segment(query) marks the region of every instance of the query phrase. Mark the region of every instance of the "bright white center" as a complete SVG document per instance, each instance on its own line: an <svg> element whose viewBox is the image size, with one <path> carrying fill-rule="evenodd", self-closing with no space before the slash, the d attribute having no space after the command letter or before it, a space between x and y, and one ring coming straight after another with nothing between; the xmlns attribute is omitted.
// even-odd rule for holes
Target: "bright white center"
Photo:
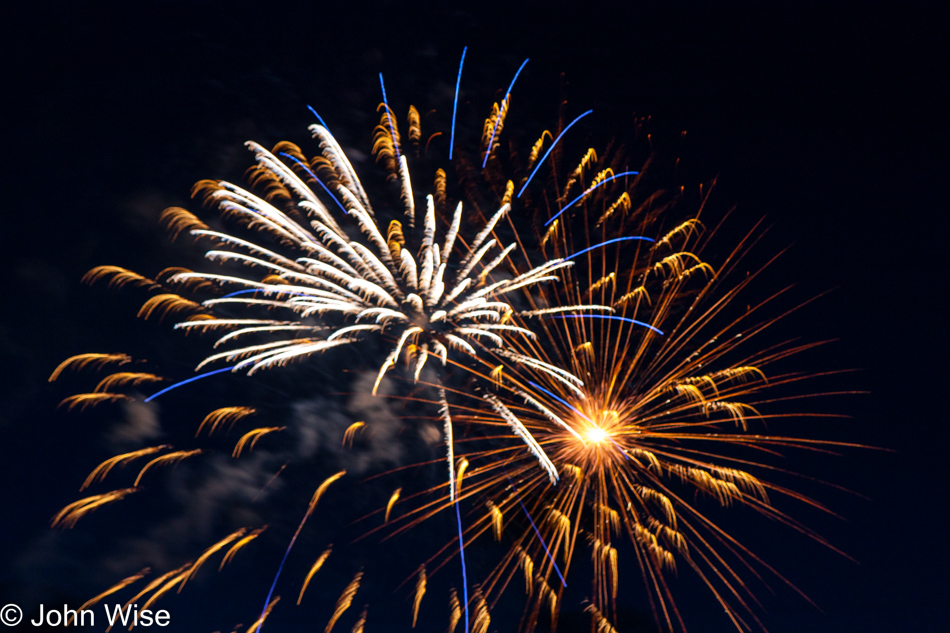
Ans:
<svg viewBox="0 0 950 633"><path fill-rule="evenodd" d="M597 443L603 442L607 437L607 432L599 427L592 427L587 434L588 439L592 442Z"/></svg>

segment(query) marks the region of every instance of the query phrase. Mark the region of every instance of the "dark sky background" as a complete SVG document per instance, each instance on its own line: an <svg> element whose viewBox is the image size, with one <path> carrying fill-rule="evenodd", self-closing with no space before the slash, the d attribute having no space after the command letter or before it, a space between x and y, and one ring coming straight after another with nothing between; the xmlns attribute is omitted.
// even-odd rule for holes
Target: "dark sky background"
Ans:
<svg viewBox="0 0 950 633"><path fill-rule="evenodd" d="M100 518L74 533L50 535L49 517L76 496L77 483L103 456L103 426L54 411L69 388L46 383L50 371L67 355L140 343L130 302L79 283L85 270L107 262L153 274L187 250L169 245L155 220L165 206L187 205L190 186L199 178L239 179L251 158L240 144L251 138L268 147L285 138L305 145L312 104L346 145L367 150L381 71L392 101L448 109L461 48L469 46L463 85L504 89L521 59L532 58L517 88L534 94L534 104L556 98L558 73L565 72L576 112L592 107L603 126L646 112L670 129L688 129L689 149L702 174L720 174L720 194L748 224L764 216L772 227L768 244L792 247L775 274L775 285L792 281L806 298L832 289L798 321L808 339L839 339L816 357L821 367L857 369L834 385L868 394L832 399L829 410L851 416L806 434L890 449L845 451L841 458L804 458L793 465L858 494L806 484L844 520L804 512L806 521L858 562L852 562L767 521L736 528L752 546L812 598L820 610L785 588L762 592L763 618L770 631L926 631L944 628L948 561L944 523L947 505L946 344L947 127L949 15L911 3L772 10L753 5L719 10L697 4L665 9L628 3L577 3L527 10L486 3L461 9L384 2L372 8L354 1L329 9L320 3L267 2L41 2L4 20L2 78L5 152L0 240L4 288L0 327L0 604L18 600L28 612L39 600L81 602L118 578L90 563L59 560L78 550L105 551L124 527ZM207 605L229 604L220 589L196 587L201 604L169 600L178 631L216 630L247 618L204 619ZM692 631L730 631L715 605L689 594L680 599ZM239 573L253 603L262 602L276 562L270 557ZM634 609L643 607L638 583L625 584ZM383 617L371 613L369 631L387 630ZM554 106L538 114L550 126ZM496 618L493 631L515 630Z"/></svg>

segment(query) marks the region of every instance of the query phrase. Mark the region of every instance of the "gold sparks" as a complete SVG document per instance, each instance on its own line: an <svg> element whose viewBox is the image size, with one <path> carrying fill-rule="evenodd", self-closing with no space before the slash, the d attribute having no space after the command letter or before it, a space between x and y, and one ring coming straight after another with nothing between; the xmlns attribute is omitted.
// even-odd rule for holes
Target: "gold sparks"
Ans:
<svg viewBox="0 0 950 633"><path fill-rule="evenodd" d="M601 183L606 181L615 176L614 170L608 167L595 175L588 188L588 192L589 191L597 187Z"/></svg>
<svg viewBox="0 0 950 633"><path fill-rule="evenodd" d="M756 379L768 383L765 373L757 367L753 366L738 366L706 374L686 377L682 382L688 384L702 386L709 386L715 395L719 396L719 384L723 382L734 381L744 383Z"/></svg>
<svg viewBox="0 0 950 633"><path fill-rule="evenodd" d="M589 539L593 545L593 550L592 555L596 564L602 568L607 570L611 586L611 595L616 600L618 589L618 563L617 550L608 543L602 541L590 534Z"/></svg>
<svg viewBox="0 0 950 633"><path fill-rule="evenodd" d="M553 237L557 236L559 229L560 224L560 219L555 219L550 225L542 238L541 243L541 247L544 248L549 240Z"/></svg>
<svg viewBox="0 0 950 633"><path fill-rule="evenodd" d="M526 167L526 171L531 170L534 166L541 154L541 151L544 145L545 137L549 140L553 141L553 135L546 129L539 138L533 145L529 155Z"/></svg>
<svg viewBox="0 0 950 633"><path fill-rule="evenodd" d="M316 560L309 571L304 581L296 603L298 606L301 602L304 594L312 578L321 568L332 552L332 543Z"/></svg>
<svg viewBox="0 0 950 633"><path fill-rule="evenodd" d="M472 633L487 633L491 622L488 606L480 588L476 588L474 599L475 604L472 625Z"/></svg>
<svg viewBox="0 0 950 633"><path fill-rule="evenodd" d="M246 433L238 440L232 453L232 457L237 458L241 455L245 448L249 451L252 450L261 437L268 434L285 430L287 427L262 427L250 431Z"/></svg>
<svg viewBox="0 0 950 633"><path fill-rule="evenodd" d="M50 523L53 528L62 527L68 529L74 527L78 520L90 512L124 498L139 489L133 487L113 491L80 499L66 506L55 515Z"/></svg>
<svg viewBox="0 0 950 633"><path fill-rule="evenodd" d="M181 315L190 316L203 311L202 306L195 302L184 298L179 295L170 293L164 293L150 298L144 303L137 316L141 318L149 319L155 316L161 321L168 315L173 315L177 316Z"/></svg>
<svg viewBox="0 0 950 633"><path fill-rule="evenodd" d="M123 466L136 459L170 448L169 444L160 446L149 447L126 453L115 456L104 461L91 472L80 488L80 491L84 490L95 483L101 482L115 466Z"/></svg>
<svg viewBox="0 0 950 633"><path fill-rule="evenodd" d="M280 596L275 596L267 606L259 618L247 629L246 633L256 633L262 625L271 612L273 608L280 600Z"/></svg>
<svg viewBox="0 0 950 633"><path fill-rule="evenodd" d="M190 233L196 230L207 230L209 227L198 219L194 214L182 208L176 207L169 207L164 210L159 217L159 221L169 233L173 240L177 239L183 231Z"/></svg>
<svg viewBox="0 0 950 633"><path fill-rule="evenodd" d="M462 609L456 592L454 588L450 588L450 598L449 602L450 610L448 633L454 633L455 630L462 616Z"/></svg>
<svg viewBox="0 0 950 633"><path fill-rule="evenodd" d="M99 369L111 364L124 365L132 361L131 357L125 354L87 353L73 356L60 363L54 370L49 378L49 382L53 382L67 369L79 371L88 368L95 369Z"/></svg>
<svg viewBox="0 0 950 633"><path fill-rule="evenodd" d="M589 340L576 346L573 351L579 357L583 356L587 358L588 362L594 362L594 350L593 345Z"/></svg>
<svg viewBox="0 0 950 633"><path fill-rule="evenodd" d="M265 530L267 526L265 526L254 530L236 542L228 551L223 558L219 566L219 572L223 569L225 565L232 561L238 551L255 539Z"/></svg>
<svg viewBox="0 0 950 633"><path fill-rule="evenodd" d="M510 101L510 96L506 96L500 104L493 104L491 115L484 121L481 143L483 157L486 155L490 157L494 152L495 148L499 147L500 143L499 138L504 128L504 124Z"/></svg>
<svg viewBox="0 0 950 633"><path fill-rule="evenodd" d="M82 283L91 284L96 283L103 280L107 280L107 286L111 288L121 288L129 286L152 289L161 288L156 282L139 274L117 266L100 266L92 269L85 274L82 279Z"/></svg>
<svg viewBox="0 0 950 633"><path fill-rule="evenodd" d="M410 104L408 116L409 127L408 136L409 140L418 148L419 143L422 135L421 124L421 118L417 108L411 105Z"/></svg>
<svg viewBox="0 0 950 633"><path fill-rule="evenodd" d="M679 276L694 265L703 266L704 262L694 253L686 252L677 252L663 258L654 265L652 271L658 273L670 276ZM711 274L715 273L708 264L704 264Z"/></svg>
<svg viewBox="0 0 950 633"><path fill-rule="evenodd" d="M363 573L362 570L356 573L351 581L344 590L338 599L333 613L325 628L325 633L330 633L338 620L347 609L351 606L353 599L358 591Z"/></svg>
<svg viewBox="0 0 950 633"><path fill-rule="evenodd" d="M500 364L493 368L490 373L490 376L493 381L497 383L501 383L503 379L503 372L504 366Z"/></svg>
<svg viewBox="0 0 950 633"><path fill-rule="evenodd" d="M651 557L657 569L661 569L665 568L675 572L676 568L675 560L672 553L663 546L655 533L642 524L638 523L633 525L633 534L637 542L647 555ZM650 527L659 528L661 524L657 523L652 523Z"/></svg>
<svg viewBox="0 0 950 633"><path fill-rule="evenodd" d="M65 406L67 410L71 412L77 408L82 411L89 407L108 402L114 403L119 402L130 402L132 398L123 394L113 393L85 393L68 397L60 402L59 407Z"/></svg>
<svg viewBox="0 0 950 633"><path fill-rule="evenodd" d="M358 421L353 423L345 430L342 445L345 447L352 449L353 442L356 434L361 429L365 427L365 423L362 421Z"/></svg>
<svg viewBox="0 0 950 633"><path fill-rule="evenodd" d="M124 604L123 610L133 604L140 598L149 592L159 587L169 579L173 577L177 577L189 567L191 563L189 562L154 579L146 585L146 587L140 591ZM106 629L107 633L111 629L111 625ZM174 585L173 581L170 586Z"/></svg>
<svg viewBox="0 0 950 633"><path fill-rule="evenodd" d="M641 300L645 301L647 305L651 305L649 294L645 287L640 286L635 288L630 292L622 296L614 305L615 308L620 307L624 307L631 302L636 303Z"/></svg>
<svg viewBox="0 0 950 633"><path fill-rule="evenodd" d="M115 389L119 389L131 387L133 388L145 384L150 384L164 380L162 377L150 373L130 372L119 372L110 375L101 380L94 389L94 392L101 393L109 392Z"/></svg>
<svg viewBox="0 0 950 633"><path fill-rule="evenodd" d="M505 192L502 197L501 204L502 206L511 204L514 193L514 185L513 181L509 180L506 185Z"/></svg>
<svg viewBox="0 0 950 633"><path fill-rule="evenodd" d="M456 480L456 495L460 494L462 485L462 480L467 469L469 465L469 461L463 457L460 461L457 471Z"/></svg>
<svg viewBox="0 0 950 633"><path fill-rule="evenodd" d="M598 228L607 220L612 216L619 211L622 216L630 210L632 203L630 196L627 192L623 192L611 206L601 215L596 224Z"/></svg>
<svg viewBox="0 0 950 633"><path fill-rule="evenodd" d="M384 523L388 523L391 513L392 509L398 500L400 496L402 488L400 487L395 490L392 494L390 498L387 503L384 519Z"/></svg>
<svg viewBox="0 0 950 633"><path fill-rule="evenodd" d="M367 618L368 610L368 605L363 607L363 609L359 617L351 630L351 633L364 633L364 630Z"/></svg>
<svg viewBox="0 0 950 633"><path fill-rule="evenodd" d="M277 206L283 206L293 202L293 197L288 188L275 173L258 163L247 170L245 176L249 184L262 191L264 199ZM279 154L286 154L302 162L307 160L298 146L291 142L283 141L274 145L273 152Z"/></svg>
<svg viewBox="0 0 950 633"><path fill-rule="evenodd" d="M757 410L751 406L743 403L735 402L718 401L704 403L704 409L707 414L718 411L725 411L731 417L734 422L744 430L748 430L748 420L750 416L761 417Z"/></svg>
<svg viewBox="0 0 950 633"><path fill-rule="evenodd" d="M540 576L539 580L539 594L541 598L547 600L552 621L556 621L557 609L558 602L557 595L553 589L548 584L544 578Z"/></svg>
<svg viewBox="0 0 950 633"><path fill-rule="evenodd" d="M173 576L152 595L145 603L142 608L142 610L148 609L164 595L185 579L188 573L188 569L184 569Z"/></svg>
<svg viewBox="0 0 950 633"><path fill-rule="evenodd" d="M198 455L202 453L201 448L188 451L176 451L153 459L144 466L139 473L133 485L138 486L145 473L154 466L161 466L171 464L175 464L190 457Z"/></svg>
<svg viewBox="0 0 950 633"><path fill-rule="evenodd" d="M599 279L590 286L588 293L590 296L596 291L609 283L612 288L616 288L616 272L612 272L607 275Z"/></svg>
<svg viewBox="0 0 950 633"><path fill-rule="evenodd" d="M330 485L345 475L346 471L342 470L329 477L318 487L313 496L309 505L308 514L312 513L321 498Z"/></svg>
<svg viewBox="0 0 950 633"><path fill-rule="evenodd" d="M547 518L551 523L554 530L555 540L559 539L562 536L570 533L571 523L570 518L565 514L556 508L550 507L548 510Z"/></svg>
<svg viewBox="0 0 950 633"><path fill-rule="evenodd" d="M703 231L703 224L695 217L685 221L670 231L656 242L656 248L665 245L670 245L672 239L678 236L682 236L684 240L688 240L694 233Z"/></svg>
<svg viewBox="0 0 950 633"><path fill-rule="evenodd" d="M380 122L374 129L372 151L378 163L382 163L388 174L387 179L398 180L398 173L397 154L400 143L400 137L396 117L391 114L384 103L380 103L376 111L382 111Z"/></svg>
<svg viewBox="0 0 950 633"><path fill-rule="evenodd" d="M397 220L392 220L387 231L387 244L391 254L394 259L400 258L400 253L406 242L402 228L402 224Z"/></svg>
<svg viewBox="0 0 950 633"><path fill-rule="evenodd" d="M501 510L497 505L490 501L489 500L488 505L495 541L500 541L503 530L503 514Z"/></svg>
<svg viewBox="0 0 950 633"><path fill-rule="evenodd" d="M440 209L444 208L446 201L447 178L447 174L442 168L438 168L435 175L433 189L434 204Z"/></svg>
<svg viewBox="0 0 950 633"><path fill-rule="evenodd" d="M520 547L515 547L524 573L526 593L530 595L533 589L534 571L534 560Z"/></svg>
<svg viewBox="0 0 950 633"><path fill-rule="evenodd" d="M602 613L592 604L590 604L583 610L587 613L591 614L593 624L596 628L596 633L618 633L617 631Z"/></svg>
<svg viewBox="0 0 950 633"><path fill-rule="evenodd" d="M567 200L570 191L577 182L581 181L585 173L592 165L596 163L598 159L597 154L594 148L589 148L569 177L563 188L560 199L562 203Z"/></svg>
<svg viewBox="0 0 950 633"><path fill-rule="evenodd" d="M425 566L421 564L418 570L413 602L412 617L412 628L415 628L417 622L418 614L421 603L426 591L427 579Z"/></svg>
<svg viewBox="0 0 950 633"><path fill-rule="evenodd" d="M671 526L675 528L677 522L676 515L673 504L669 497L662 492L647 486L638 486L634 489L640 497L657 505L661 508L665 521Z"/></svg>
<svg viewBox="0 0 950 633"><path fill-rule="evenodd" d="M123 611L131 605L137 603L138 599L147 593L157 588L167 581L169 578L176 577L188 568L191 563L189 562L154 579L143 589L136 594L123 605ZM106 628L106 633L112 629L112 624ZM174 585L174 580L169 586L169 588Z"/></svg>
<svg viewBox="0 0 950 633"><path fill-rule="evenodd" d="M206 549L196 560L191 566L181 583L179 589L179 593L187 581L194 578L201 566L214 554L237 539L243 537L246 533L246 528L239 528L239 529Z"/></svg>
<svg viewBox="0 0 950 633"><path fill-rule="evenodd" d="M76 610L72 613L78 614L66 619L66 626L70 626L71 622L75 620L79 613L97 604L103 599L119 591L143 578L150 573L150 568L146 567L136 573L122 580L106 590L84 603Z"/></svg>
<svg viewBox="0 0 950 633"><path fill-rule="evenodd" d="M205 426L209 426L208 434L210 435L216 432L220 426L226 425L231 428L237 421L256 413L254 408L242 406L234 406L220 408L208 414L201 422L195 435L197 437Z"/></svg>

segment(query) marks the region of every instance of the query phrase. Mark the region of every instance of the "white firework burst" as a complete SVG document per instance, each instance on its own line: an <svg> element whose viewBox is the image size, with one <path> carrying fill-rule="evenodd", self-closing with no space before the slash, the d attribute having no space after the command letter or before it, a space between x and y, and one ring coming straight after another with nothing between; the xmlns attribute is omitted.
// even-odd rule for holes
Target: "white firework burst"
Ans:
<svg viewBox="0 0 950 633"><path fill-rule="evenodd" d="M225 181L203 181L195 187L222 215L278 242L273 249L205 226L183 209L170 209L166 216L173 227L188 226L190 234L214 243L206 258L223 266L237 263L258 273L254 276L204 272L178 272L169 278L170 283L197 284L209 282L229 293L203 302L204 318L179 322L176 328L206 331L228 329L213 345L228 348L205 358L196 369L237 361L231 371L255 372L378 335L396 342L378 370L373 394L388 371L405 355L416 381L431 355L445 365L450 352L476 356L485 348L508 348L507 337L534 337L533 331L511 320L518 312L506 298L510 292L558 278L556 272L573 264L565 259L554 259L489 284L488 277L518 246L514 243L502 248L494 229L512 208L505 200L468 244L458 237L466 206L459 201L440 244L437 240L436 206L433 195L427 195L421 231L414 230L415 203L405 154L397 158L405 221L419 236L418 248L412 251L399 220L391 220L385 238L363 186L334 137L320 124L309 128L320 143L323 169L332 170L329 185L323 183L303 159L281 152L306 177L321 184L360 233L352 236L297 171L257 143L247 142L257 161L254 178L293 200L281 210L273 201ZM234 313L283 312L283 317L251 318L215 317L216 307ZM265 334L273 340L243 345L249 336ZM610 306L578 305L571 309L611 311Z"/></svg>

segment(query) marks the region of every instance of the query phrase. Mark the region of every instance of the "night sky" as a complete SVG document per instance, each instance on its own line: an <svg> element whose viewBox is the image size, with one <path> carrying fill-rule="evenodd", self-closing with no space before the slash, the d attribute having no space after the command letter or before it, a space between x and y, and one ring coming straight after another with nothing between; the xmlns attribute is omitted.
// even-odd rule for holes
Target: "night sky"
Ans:
<svg viewBox="0 0 950 633"><path fill-rule="evenodd" d="M826 411L848 417L804 425L801 434L887 449L850 449L837 456L790 456L787 466L853 492L804 480L803 489L831 507L841 519L795 507L800 517L853 561L757 516L730 526L769 563L788 576L817 606L775 581L757 591L769 631L926 631L944 628L948 562L945 531L947 477L945 265L947 205L950 15L906 3L803 10L696 6L663 9L622 3L578 3L528 11L483 2L461 10L384 1L376 9L358 3L270 2L43 2L5 18L2 40L5 159L0 237L5 299L0 317L0 508L0 605L16 601L29 613L40 601L79 604L128 572L115 558L152 547L122 536L130 532L158 538L192 529L184 524L149 531L144 506L108 507L65 534L49 530L49 518L76 497L80 480L120 442L96 416L70 416L55 408L71 386L46 382L52 369L70 354L150 348L167 361L179 353L167 343L180 340L134 319L135 300L79 283L85 270L112 263L149 274L196 256L183 244L170 245L156 219L165 206L190 206L189 189L198 178L240 179L252 156L241 145L250 138L268 147L285 138L307 147L312 104L345 145L368 153L381 71L392 102L448 109L462 47L469 46L463 83L469 99L488 105L526 56L531 60L517 86L546 127L554 119L561 72L573 112L594 108L597 131L649 114L660 130L686 130L685 151L699 177L718 176L718 199L746 227L765 217L768 249L789 248L776 267L771 285L791 285L798 300L823 295L796 316L790 336L836 341L801 362L816 371L856 370L829 380L827 389L864 393L828 398ZM214 575L160 604L172 612L175 631L229 630L262 602L282 551L269 548L216 585ZM678 604L694 631L730 631L726 618L683 569ZM629 631L647 607L632 560L621 591L629 598ZM402 630L410 610L401 593L392 619L371 610L367 631ZM243 385L256 399L287 398L291 387ZM327 609L311 620L284 619L286 630L323 630ZM181 490L204 494L184 467L171 476ZM414 535L406 544L449 537L454 521L429 527L446 535ZM444 602L423 626L444 631ZM165 500L169 509L189 508L184 491ZM155 560L172 561L184 553L164 545ZM517 628L498 614L491 629L503 633ZM400 462L385 446L370 446L383 461ZM141 437L148 436L149 413L138 412ZM307 405L323 412L334 406L315 397ZM336 630L350 630L359 603ZM291 533L303 509L283 518ZM369 416L375 405L349 402ZM287 543L286 525L271 543ZM330 608L345 578L328 593ZM307 564L320 552L303 549ZM190 340L181 355L200 349ZM220 462L221 478L234 475Z"/></svg>

